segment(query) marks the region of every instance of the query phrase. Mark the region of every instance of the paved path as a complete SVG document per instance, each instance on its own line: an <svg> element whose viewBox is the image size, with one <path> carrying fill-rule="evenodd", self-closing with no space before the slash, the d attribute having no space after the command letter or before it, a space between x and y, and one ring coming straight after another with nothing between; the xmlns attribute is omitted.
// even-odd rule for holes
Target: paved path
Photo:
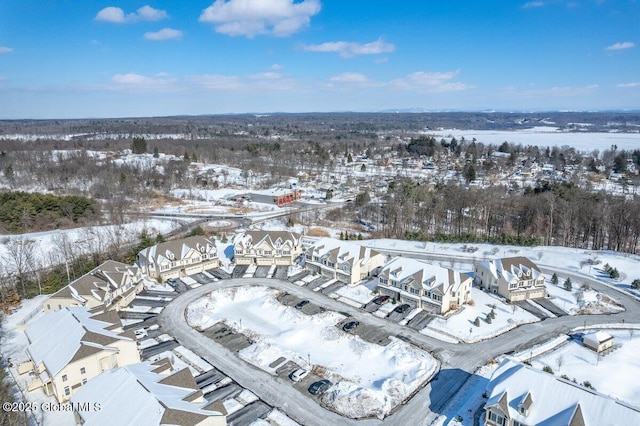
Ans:
<svg viewBox="0 0 640 426"><path fill-rule="evenodd" d="M307 426L333 424L348 425L380 425L384 422L377 419L350 420L323 408L312 399L293 388L288 381L273 376L241 360L233 353L194 330L186 324L185 311L189 304L214 289L238 286L257 285L270 287L296 295L326 309L347 313L362 323L384 327L392 335L398 336L432 353L441 363L441 371L437 378L430 383L396 412L385 419L384 424L411 425L429 425L475 370L496 356L512 351L522 350L583 325L614 323L640 323L640 305L634 297L619 292L613 296L627 308L624 312L608 315L587 315L550 318L540 322L523 325L492 339L472 344L452 344L421 334L417 331L336 301L318 292L277 279L251 278L225 280L203 286L180 295L168 304L158 317L158 322L166 332L175 337L181 344L197 353L272 406L280 408L297 421ZM580 282L588 282L595 289L611 294L614 289L580 275Z"/></svg>

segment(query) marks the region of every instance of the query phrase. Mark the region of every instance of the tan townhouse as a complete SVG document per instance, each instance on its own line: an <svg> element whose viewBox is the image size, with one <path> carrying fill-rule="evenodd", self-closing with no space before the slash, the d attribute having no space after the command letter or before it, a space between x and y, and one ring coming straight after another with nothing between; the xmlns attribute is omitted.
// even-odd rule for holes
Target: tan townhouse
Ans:
<svg viewBox="0 0 640 426"><path fill-rule="evenodd" d="M174 425L181 426L225 426L227 413L221 401L211 403L205 400L193 377L187 368L175 372L167 358L153 363L140 363L105 371L80 389L71 400L74 411L75 420L78 425L90 424L96 426L128 425L145 426Z"/></svg>
<svg viewBox="0 0 640 426"><path fill-rule="evenodd" d="M475 268L475 282L480 288L487 289L504 297L509 301L518 301L546 297L545 276L535 264L529 259L525 257L510 257L481 262L478 263Z"/></svg>
<svg viewBox="0 0 640 426"><path fill-rule="evenodd" d="M186 238L164 242L144 249L138 255L138 264L144 273L150 277L164 281L170 278L178 278L202 272L219 266L219 263L215 241L202 236L193 236Z"/></svg>
<svg viewBox="0 0 640 426"><path fill-rule="evenodd" d="M469 301L471 297L472 278L468 275L460 272L408 258L396 257L384 265L378 277L378 289L381 294L390 296L396 301L437 314L443 314Z"/></svg>
<svg viewBox="0 0 640 426"><path fill-rule="evenodd" d="M140 268L115 261L109 260L50 296L42 305L45 313L73 306L83 306L89 308L100 307L105 310L118 310L127 306L132 302L136 295L143 290L143 277Z"/></svg>
<svg viewBox="0 0 640 426"><path fill-rule="evenodd" d="M102 372L117 367L140 362L139 352L133 332L123 332L121 323L117 313L113 311L102 312L97 314L83 307L70 307L54 311L35 320L25 331L29 344L27 349L28 361L19 365L19 374L29 373L33 379L28 386L29 391L42 387L45 394L55 396L59 402L67 401L84 385Z"/></svg>
<svg viewBox="0 0 640 426"><path fill-rule="evenodd" d="M518 426L541 425L575 426L634 425L640 424L640 409L624 402L599 393L575 383L507 358L501 363L488 384L486 393L488 398L485 404L485 426Z"/></svg>
<svg viewBox="0 0 640 426"><path fill-rule="evenodd" d="M234 237L235 264L240 265L248 265L253 264L261 266L276 265L293 265L296 258L302 254L301 235L296 233L285 231L261 231L246 231L239 234Z"/></svg>
<svg viewBox="0 0 640 426"><path fill-rule="evenodd" d="M305 255L305 266L307 270L318 273L325 277L337 280L346 284L354 284L364 279L377 273L386 260L386 256L377 251L353 242L337 240L329 238L321 238L314 245L306 250Z"/></svg>

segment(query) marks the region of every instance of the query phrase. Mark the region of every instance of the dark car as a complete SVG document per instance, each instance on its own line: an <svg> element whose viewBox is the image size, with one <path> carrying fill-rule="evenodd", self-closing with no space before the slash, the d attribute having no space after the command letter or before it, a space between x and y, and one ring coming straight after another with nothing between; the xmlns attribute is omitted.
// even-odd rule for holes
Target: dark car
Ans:
<svg viewBox="0 0 640 426"><path fill-rule="evenodd" d="M330 387L332 383L328 380L324 379L313 383L308 389L308 390L311 394L316 395L320 394L324 392Z"/></svg>
<svg viewBox="0 0 640 426"><path fill-rule="evenodd" d="M406 304L402 304L394 309L393 311L399 313L405 313L409 311L410 309L410 305Z"/></svg>
<svg viewBox="0 0 640 426"><path fill-rule="evenodd" d="M383 295L383 296L376 297L373 301L374 304L379 305L383 305L389 302L390 300L390 296Z"/></svg>
<svg viewBox="0 0 640 426"><path fill-rule="evenodd" d="M352 321L347 323L342 327L345 332L347 332L354 329L359 326L359 322L357 321Z"/></svg>
<svg viewBox="0 0 640 426"><path fill-rule="evenodd" d="M303 300L301 301L295 305L295 308L299 310L303 308L305 306L310 303L308 300Z"/></svg>

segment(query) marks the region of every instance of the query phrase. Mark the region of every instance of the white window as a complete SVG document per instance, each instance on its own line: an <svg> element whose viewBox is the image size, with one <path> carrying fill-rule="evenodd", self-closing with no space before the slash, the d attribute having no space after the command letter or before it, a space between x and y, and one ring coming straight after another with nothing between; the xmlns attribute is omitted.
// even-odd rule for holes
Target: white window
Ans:
<svg viewBox="0 0 640 426"><path fill-rule="evenodd" d="M84 368L83 366L80 370L81 375L82 374L85 374L86 372L85 366Z"/></svg>
<svg viewBox="0 0 640 426"><path fill-rule="evenodd" d="M62 375L62 381L65 382L69 379L68 378L67 375Z"/></svg>
<svg viewBox="0 0 640 426"><path fill-rule="evenodd" d="M519 422L515 420L513 420L513 426L527 426L526 424Z"/></svg>
<svg viewBox="0 0 640 426"><path fill-rule="evenodd" d="M69 396L70 394L70 390L69 386L65 386L67 387L64 387L64 392L65 396Z"/></svg>

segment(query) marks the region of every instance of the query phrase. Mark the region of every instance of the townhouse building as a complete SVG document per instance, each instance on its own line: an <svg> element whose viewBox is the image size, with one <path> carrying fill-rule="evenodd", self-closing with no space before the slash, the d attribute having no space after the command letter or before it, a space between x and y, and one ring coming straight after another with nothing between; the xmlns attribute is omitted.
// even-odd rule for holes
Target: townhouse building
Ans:
<svg viewBox="0 0 640 426"><path fill-rule="evenodd" d="M378 289L380 294L387 295L401 303L420 308L428 312L443 314L468 302L471 297L472 278L468 275L461 272L409 258L395 257L383 266L378 276Z"/></svg>

